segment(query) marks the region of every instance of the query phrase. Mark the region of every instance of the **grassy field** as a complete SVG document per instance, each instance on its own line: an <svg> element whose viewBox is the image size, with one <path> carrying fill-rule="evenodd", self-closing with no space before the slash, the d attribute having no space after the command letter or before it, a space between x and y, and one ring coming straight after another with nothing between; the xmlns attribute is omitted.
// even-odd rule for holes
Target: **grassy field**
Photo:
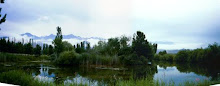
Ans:
<svg viewBox="0 0 220 86"><path fill-rule="evenodd" d="M33 77L29 74L25 73L24 71L18 70L11 70L13 71L5 72L1 73L0 76L0 82L3 83L13 84L17 85L26 86L87 86L86 84L82 85L84 84L67 83L56 84L51 82L44 82L37 79L33 79L35 78Z"/></svg>
<svg viewBox="0 0 220 86"><path fill-rule="evenodd" d="M46 60L50 57L46 55L37 56L26 54L18 54L8 53L4 53L0 52L0 62L15 62L30 61L35 61Z"/></svg>
<svg viewBox="0 0 220 86"><path fill-rule="evenodd" d="M178 84L175 84L175 82L171 81L167 83L165 83L165 82L161 80L157 80L143 79L138 80L130 79L129 80L125 80L119 81L116 83L116 86L209 86L215 84L220 83L220 81L210 81L206 80L200 81L186 81L182 83Z"/></svg>

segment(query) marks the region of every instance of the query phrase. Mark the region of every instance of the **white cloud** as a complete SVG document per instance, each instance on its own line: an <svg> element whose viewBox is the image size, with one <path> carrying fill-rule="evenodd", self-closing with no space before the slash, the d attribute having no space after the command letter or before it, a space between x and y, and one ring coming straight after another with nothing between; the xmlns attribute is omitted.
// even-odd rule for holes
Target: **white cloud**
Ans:
<svg viewBox="0 0 220 86"><path fill-rule="evenodd" d="M163 48L167 49L174 48L182 48L190 46L190 48L196 48L200 46L200 43L209 43L204 41L214 37L206 37L207 33L210 34L212 30L216 30L216 27L219 28L218 24L220 17L220 6L219 8L220 1L218 0L162 0L63 0L65 1L57 0L43 0L45 1L33 0L29 1L25 0L6 0L6 2L3 6L3 13L8 13L7 21L1 25L2 29L0 33L2 37L3 36L11 36L16 37L20 34L28 32L38 36L43 36L51 34L56 34L56 27L61 25L63 34L72 34L77 35L83 37L98 37L107 38L119 36L123 35L132 36L135 31L140 30L144 32L146 36L149 41L165 41L174 42L174 45L162 45L158 48ZM78 40L71 39L70 42L74 44L80 41ZM98 40L89 40L93 42L90 44L95 44ZM216 39L212 39L212 42L217 40ZM204 39L204 35L206 39Z"/></svg>

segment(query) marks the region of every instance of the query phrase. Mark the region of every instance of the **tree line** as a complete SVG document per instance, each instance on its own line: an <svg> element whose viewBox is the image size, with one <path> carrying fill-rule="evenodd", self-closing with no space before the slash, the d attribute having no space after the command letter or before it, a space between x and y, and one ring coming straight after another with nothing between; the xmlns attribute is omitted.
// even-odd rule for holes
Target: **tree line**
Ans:
<svg viewBox="0 0 220 86"><path fill-rule="evenodd" d="M10 41L10 38L1 38L0 41L0 52L16 53L21 54L27 54L36 55L38 56L43 54L44 55L49 55L53 54L53 46L51 45L45 44L44 43L42 48L39 44L36 44L36 46L33 45L33 39L29 39L31 40L27 43L21 42Z"/></svg>
<svg viewBox="0 0 220 86"><path fill-rule="evenodd" d="M154 59L157 60L173 61L185 63L187 62L190 63L199 63L214 64L218 64L218 61L220 61L220 45L217 43L213 43L215 44L209 44L208 47L204 48L199 48L192 50L186 49L180 50L177 54L173 55L175 54L167 54L166 51L162 51L155 55Z"/></svg>
<svg viewBox="0 0 220 86"><path fill-rule="evenodd" d="M54 48L56 55L57 58L54 59L57 64L65 65L76 64L82 64L87 63L94 64L111 64L109 65L115 64L119 64L134 65L146 64L151 61L152 61L155 53L156 53L157 49L157 44L153 44L149 42L148 41L144 33L140 31L137 31L134 35L132 40L128 37L124 36L112 38L109 38L107 42L102 40L100 40L97 44L92 47L90 47L90 43L89 43L85 41L82 42L72 46L71 44L66 41L62 41L63 38L62 35L61 27L57 27L57 34L55 38L52 43L54 44Z"/></svg>

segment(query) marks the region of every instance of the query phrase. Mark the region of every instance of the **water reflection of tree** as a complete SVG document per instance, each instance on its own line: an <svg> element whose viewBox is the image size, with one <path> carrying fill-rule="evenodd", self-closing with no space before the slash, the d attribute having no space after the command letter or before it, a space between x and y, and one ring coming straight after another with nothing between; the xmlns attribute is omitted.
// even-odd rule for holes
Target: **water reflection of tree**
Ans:
<svg viewBox="0 0 220 86"><path fill-rule="evenodd" d="M186 63L188 64L184 63L186 64L178 64L176 65L177 69L181 72L193 72L197 74L209 77L211 77L211 80L219 80L220 66L211 65L203 64L194 64Z"/></svg>
<svg viewBox="0 0 220 86"><path fill-rule="evenodd" d="M157 67L157 66L153 64L154 65L144 65L134 66L130 67L132 68L132 75L134 79L137 79L146 78L150 80L154 80L153 79L154 74L158 72Z"/></svg>
<svg viewBox="0 0 220 86"><path fill-rule="evenodd" d="M204 64L200 63L177 63L173 62L175 63L171 62L157 62L157 63L160 67L164 67L163 68L176 66L179 71L182 72L186 73L193 72L199 75L208 76L206 77L211 77L211 80L220 80L220 66L217 64L206 64L202 63Z"/></svg>

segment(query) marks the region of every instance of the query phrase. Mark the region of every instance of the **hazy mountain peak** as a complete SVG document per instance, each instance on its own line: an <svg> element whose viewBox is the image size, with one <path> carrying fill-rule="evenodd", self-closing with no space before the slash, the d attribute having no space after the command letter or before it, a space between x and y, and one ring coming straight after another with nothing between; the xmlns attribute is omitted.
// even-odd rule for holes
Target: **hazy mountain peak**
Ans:
<svg viewBox="0 0 220 86"><path fill-rule="evenodd" d="M87 37L89 38L85 37L86 38L78 36L71 34L67 34L69 35L63 35L63 39L72 39L85 40L91 39L102 40L106 40L104 38L98 37ZM40 37L27 32L28 33L20 34L21 36L25 36L26 35L28 37L35 39L53 39L57 36L53 34L52 34L45 36L40 36Z"/></svg>

